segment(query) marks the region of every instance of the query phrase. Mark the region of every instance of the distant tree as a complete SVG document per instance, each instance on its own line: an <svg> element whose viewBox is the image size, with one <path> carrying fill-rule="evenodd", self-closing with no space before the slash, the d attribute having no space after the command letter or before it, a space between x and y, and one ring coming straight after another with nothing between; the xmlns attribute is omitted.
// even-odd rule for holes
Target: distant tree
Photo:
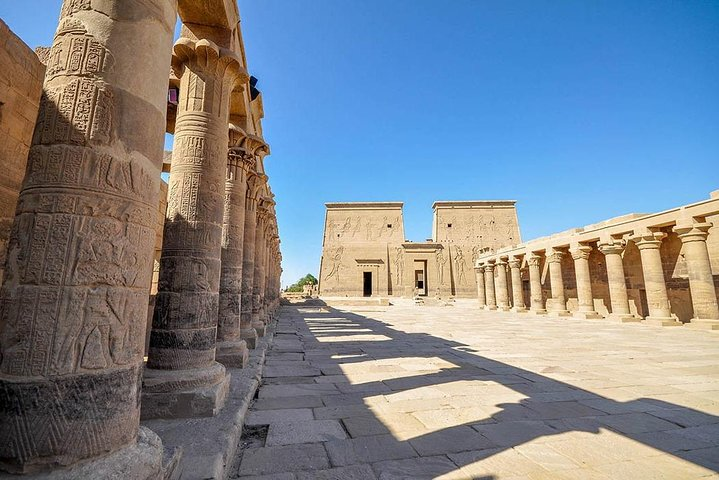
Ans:
<svg viewBox="0 0 719 480"><path fill-rule="evenodd" d="M309 273L303 277L293 284L289 286L286 290L288 292L302 292L304 285L316 285L318 282L316 278L311 274Z"/></svg>

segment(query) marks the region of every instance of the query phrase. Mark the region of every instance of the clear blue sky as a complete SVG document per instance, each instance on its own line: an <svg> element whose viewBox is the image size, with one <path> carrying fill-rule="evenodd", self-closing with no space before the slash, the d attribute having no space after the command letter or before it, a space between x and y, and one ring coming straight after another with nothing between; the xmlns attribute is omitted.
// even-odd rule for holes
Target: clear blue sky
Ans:
<svg viewBox="0 0 719 480"><path fill-rule="evenodd" d="M273 150L266 163L277 198L286 285L308 272L318 274L325 201L405 201L405 229L407 238L420 241L430 236L433 200L517 199L522 238L529 239L631 212L653 212L706 198L711 190L719 189L719 1L615 1L345 0L239 0L250 72L259 78L265 104L264 133ZM59 0L0 1L0 15L29 45L50 44L60 6Z"/></svg>

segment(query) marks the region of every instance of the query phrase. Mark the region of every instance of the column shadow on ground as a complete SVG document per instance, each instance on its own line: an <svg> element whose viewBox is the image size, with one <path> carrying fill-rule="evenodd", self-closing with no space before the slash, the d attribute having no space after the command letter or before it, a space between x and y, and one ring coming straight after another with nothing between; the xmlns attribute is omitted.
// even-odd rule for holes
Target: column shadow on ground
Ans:
<svg viewBox="0 0 719 480"><path fill-rule="evenodd" d="M324 374L341 374L340 365L377 360L389 360L406 356L443 360L456 366L434 373L375 381L353 385L348 383L342 394L357 396L357 405L363 405L362 399L385 394L392 394L464 380L492 382L527 397L517 402L507 402L496 405L500 410L489 417L441 429L406 440L395 440L399 443L411 442L413 448L428 446L425 452L431 455L452 454L453 465L433 464L431 474L436 477L542 437L574 432L598 434L603 430L608 430L665 453L719 473L719 417L694 409L648 397L623 402L608 398L567 383L486 357L468 345L422 333L409 333L400 331L379 320L350 311L318 306L316 302L303 307L297 304L283 308L277 337L290 332L282 329L283 322L296 322L300 339L313 355L305 360L321 368ZM544 421L548 428L513 431L508 441L490 441L472 446L471 440L466 450L442 451L449 439L462 438L471 426L481 433L483 424L501 425L516 421ZM651 414L657 422L667 422L667 431L643 431L640 425L633 425L631 414L636 414L639 422ZM383 336L381 340L360 339L362 335ZM328 337L348 338L341 341L321 342ZM616 416L626 415L619 424ZM368 406L368 415L374 415ZM344 358L333 359L338 354Z"/></svg>

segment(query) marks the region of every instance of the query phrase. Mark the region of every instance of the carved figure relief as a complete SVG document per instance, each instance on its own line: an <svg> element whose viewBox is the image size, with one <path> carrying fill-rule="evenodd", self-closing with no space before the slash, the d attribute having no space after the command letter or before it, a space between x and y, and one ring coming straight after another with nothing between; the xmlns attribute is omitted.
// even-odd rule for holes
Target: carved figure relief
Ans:
<svg viewBox="0 0 719 480"><path fill-rule="evenodd" d="M326 277L326 281L333 277L335 278L335 283L339 285L340 277L340 273L342 261L342 257L344 250L344 246L337 246L331 254L331 261L330 268L329 272Z"/></svg>
<svg viewBox="0 0 719 480"><path fill-rule="evenodd" d="M463 253L460 247L455 247L456 252L455 255L455 266L457 274L457 283L460 285L464 285L466 282L465 270L466 268L466 262L464 258Z"/></svg>
<svg viewBox="0 0 719 480"><path fill-rule="evenodd" d="M438 284L443 286L445 279L445 267L447 260L444 254L442 249L436 251L436 259L438 267L437 269L438 273Z"/></svg>
<svg viewBox="0 0 719 480"><path fill-rule="evenodd" d="M396 280L396 285L401 287L402 283L404 263L403 253L404 251L401 246L399 247L395 247L395 256L394 260Z"/></svg>

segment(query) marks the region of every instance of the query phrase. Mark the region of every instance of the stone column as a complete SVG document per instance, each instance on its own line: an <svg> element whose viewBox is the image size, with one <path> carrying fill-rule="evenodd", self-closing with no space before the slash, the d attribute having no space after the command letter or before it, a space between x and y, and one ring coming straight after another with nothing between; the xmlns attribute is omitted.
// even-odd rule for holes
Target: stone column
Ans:
<svg viewBox="0 0 719 480"><path fill-rule="evenodd" d="M236 81L246 77L237 55L205 39L195 41L181 37L174 47L173 68L181 79L167 210L156 301L147 366L143 383L142 418L171 418L215 415L223 406L229 386L229 375L222 364L215 361L218 314L224 196L224 188L227 166L229 95Z"/></svg>
<svg viewBox="0 0 719 480"><path fill-rule="evenodd" d="M512 285L513 303L512 311L517 312L526 312L527 310L524 301L522 283L520 267L522 262L521 258L513 257L509 260L508 264L510 268L511 281Z"/></svg>
<svg viewBox="0 0 719 480"><path fill-rule="evenodd" d="M82 2L65 0L50 53L36 127L9 243L4 282L0 295L0 470L16 473L31 473L63 467L64 478L91 478L98 470L108 477L147 478L161 475L162 449L158 436L139 425L139 399L149 290L152 270L166 106L167 84L176 5L165 0Z"/></svg>
<svg viewBox="0 0 719 480"><path fill-rule="evenodd" d="M264 252L263 247L265 239L265 225L267 218L267 213L265 203L266 199L260 199L257 211L257 218L254 249L255 253L253 276L252 305L252 310L251 325L260 337L265 335L266 328L262 318L262 304L263 300L262 295L263 262Z"/></svg>
<svg viewBox="0 0 719 480"><path fill-rule="evenodd" d="M474 268L475 272L477 288L479 306L483 309L486 305L486 297L484 277L484 266L478 266Z"/></svg>
<svg viewBox="0 0 719 480"><path fill-rule="evenodd" d="M695 316L685 326L697 328L712 329L719 329L719 306L717 302L717 295L713 280L711 264L706 242L709 230L713 224L707 222L699 223L681 223L673 228L683 243L682 252L687 265L692 303Z"/></svg>
<svg viewBox="0 0 719 480"><path fill-rule="evenodd" d="M486 300L486 304L485 309L490 310L497 310L497 305L495 292L494 275L494 264L495 260L490 260L484 268L485 282Z"/></svg>
<svg viewBox="0 0 719 480"><path fill-rule="evenodd" d="M662 239L667 235L661 232L644 231L637 234L631 239L636 245L640 252L644 282L649 310L649 315L644 319L645 323L661 326L675 326L682 325L671 313L664 276L660 250Z"/></svg>
<svg viewBox="0 0 719 480"><path fill-rule="evenodd" d="M530 281L530 312L537 314L546 314L547 312L544 306L541 282L541 271L540 269L541 257L534 254L530 254L527 259Z"/></svg>
<svg viewBox="0 0 719 480"><path fill-rule="evenodd" d="M246 342L249 348L253 349L256 347L257 333L252 324L254 277L255 245L257 221L258 191L261 185L261 178L256 171L256 157L253 165L248 183L245 217L243 245L243 262L241 296L241 315L240 320L241 336Z"/></svg>
<svg viewBox="0 0 719 480"><path fill-rule="evenodd" d="M496 272L497 272L495 285L496 291L496 299L498 310L505 311L510 311L507 277L507 272L506 268L507 264L507 256L502 256L496 263Z"/></svg>
<svg viewBox="0 0 719 480"><path fill-rule="evenodd" d="M608 318L624 322L635 322L640 321L642 319L630 313L622 255L625 247L619 243L608 242L598 244L599 251L604 254L607 272L611 306L611 312Z"/></svg>
<svg viewBox="0 0 719 480"><path fill-rule="evenodd" d="M228 155L227 173L225 185L225 206L224 210L219 304L216 360L227 366L243 368L247 364L249 354L246 342L241 337L240 321L244 225L248 174L252 164L251 157L242 147L236 146L230 148ZM233 137L230 144L237 145L242 141ZM240 136L240 133L231 131L231 137Z"/></svg>
<svg viewBox="0 0 719 480"><path fill-rule="evenodd" d="M604 317L594 310L594 302L591 283L591 277L589 265L589 257L593 248L587 245L578 245L570 251L574 262L578 300L578 310L572 313L574 317L585 319L600 319Z"/></svg>
<svg viewBox="0 0 719 480"><path fill-rule="evenodd" d="M549 265L552 299L551 306L548 313L553 316L568 316L571 314L566 309L566 300L564 292L564 288L561 264L561 260L563 256L563 252L555 249L547 249L546 256L546 260Z"/></svg>

